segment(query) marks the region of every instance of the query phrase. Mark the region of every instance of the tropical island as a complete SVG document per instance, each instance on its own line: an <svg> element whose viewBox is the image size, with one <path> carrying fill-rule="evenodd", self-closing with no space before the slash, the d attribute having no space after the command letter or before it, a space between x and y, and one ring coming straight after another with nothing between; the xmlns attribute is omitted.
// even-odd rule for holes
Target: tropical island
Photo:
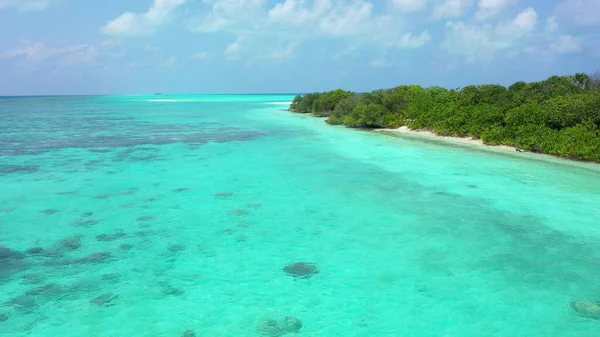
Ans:
<svg viewBox="0 0 600 337"><path fill-rule="evenodd" d="M486 145L505 145L532 152L541 153L578 160L600 162L600 72L592 75L582 73L566 76L553 76L541 82L517 82L507 87L495 84L471 85L457 89L435 87L424 88L418 85L402 85L394 88L376 90L366 93L356 93L339 89L327 92L297 95L289 107L290 111L324 117L329 124L368 129L395 129L403 127L414 130L427 130L441 136L468 137L479 139Z"/></svg>

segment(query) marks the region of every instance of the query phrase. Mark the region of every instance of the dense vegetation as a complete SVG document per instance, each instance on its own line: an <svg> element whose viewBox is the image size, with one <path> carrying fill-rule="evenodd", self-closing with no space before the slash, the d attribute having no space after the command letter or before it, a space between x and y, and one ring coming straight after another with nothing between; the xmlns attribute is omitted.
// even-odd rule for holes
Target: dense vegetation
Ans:
<svg viewBox="0 0 600 337"><path fill-rule="evenodd" d="M479 138L486 144L496 145L503 144L534 152L545 153L574 159L600 162L600 77L598 73L594 75L578 74L567 76L553 76L544 81L531 83L517 82L508 87L493 84L485 85L472 85L459 89L447 89L439 87L424 88L417 85L400 86L390 89L378 90L368 93L355 93L339 89L322 93L312 93L296 96L290 106L291 111L326 117L329 124L340 124L357 128L397 128L404 125L412 129L427 129L441 135Z"/></svg>

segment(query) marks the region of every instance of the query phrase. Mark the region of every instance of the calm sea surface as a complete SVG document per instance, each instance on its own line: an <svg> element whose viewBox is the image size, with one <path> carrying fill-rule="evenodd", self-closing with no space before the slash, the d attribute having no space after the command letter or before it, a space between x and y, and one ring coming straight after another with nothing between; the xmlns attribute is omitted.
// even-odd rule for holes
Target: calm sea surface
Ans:
<svg viewBox="0 0 600 337"><path fill-rule="evenodd" d="M282 321L287 315L303 321L298 334L274 327L269 336L413 336L600 337L600 321L580 316L570 307L570 301L600 301L600 168L556 159L547 161L387 136L325 125L324 120L281 111L292 96L263 95L150 96L0 98L0 336L181 336L188 328L200 336L257 336L257 326L265 333L265 320ZM296 262L315 263L287 267Z"/></svg>

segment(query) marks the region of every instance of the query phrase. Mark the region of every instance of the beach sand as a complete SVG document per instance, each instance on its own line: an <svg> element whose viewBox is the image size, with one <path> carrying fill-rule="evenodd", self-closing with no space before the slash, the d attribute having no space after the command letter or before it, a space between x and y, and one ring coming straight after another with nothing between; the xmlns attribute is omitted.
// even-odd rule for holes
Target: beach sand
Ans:
<svg viewBox="0 0 600 337"><path fill-rule="evenodd" d="M475 139L472 137L465 137L443 136L434 133L434 132L427 130L416 130L410 129L405 126L395 129L380 129L374 130L378 132L385 133L400 134L408 136L425 137L434 139L438 139L442 141L451 142L462 144L483 146L494 149L505 151L518 152L516 148L511 146L501 145L496 146L483 143L483 141L479 139Z"/></svg>

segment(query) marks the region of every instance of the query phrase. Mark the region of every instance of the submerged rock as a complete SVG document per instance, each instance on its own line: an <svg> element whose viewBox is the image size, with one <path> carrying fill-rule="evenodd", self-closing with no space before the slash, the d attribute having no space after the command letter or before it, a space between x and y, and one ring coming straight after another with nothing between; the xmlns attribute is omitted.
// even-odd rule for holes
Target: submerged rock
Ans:
<svg viewBox="0 0 600 337"><path fill-rule="evenodd" d="M177 296L175 297L182 296L184 293L185 295L185 290L183 290L183 289L171 286L166 286L168 287L164 287L162 293L166 296Z"/></svg>
<svg viewBox="0 0 600 337"><path fill-rule="evenodd" d="M582 316L596 319L600 319L600 301L595 302L589 301L577 301L569 303L575 312Z"/></svg>
<svg viewBox="0 0 600 337"><path fill-rule="evenodd" d="M187 188L176 188L178 189L174 189L173 192L175 193L179 193L184 192L190 190Z"/></svg>
<svg viewBox="0 0 600 337"><path fill-rule="evenodd" d="M47 209L40 212L47 215L51 215L59 212L59 210L55 209Z"/></svg>
<svg viewBox="0 0 600 337"><path fill-rule="evenodd" d="M38 284L44 281L46 278L44 274L38 274L26 274L22 276L22 280L21 282L22 284L33 285Z"/></svg>
<svg viewBox="0 0 600 337"><path fill-rule="evenodd" d="M81 240L82 236L80 235L76 235L72 237L61 241L60 240L60 245L65 248L71 250L76 250L80 248L81 246Z"/></svg>
<svg viewBox="0 0 600 337"><path fill-rule="evenodd" d="M66 195L71 195L79 192L77 191L60 191L55 194L61 196Z"/></svg>
<svg viewBox="0 0 600 337"><path fill-rule="evenodd" d="M0 174L17 173L31 173L35 172L39 170L39 166L37 165L0 165Z"/></svg>
<svg viewBox="0 0 600 337"><path fill-rule="evenodd" d="M59 296L63 294L65 291L62 286L61 286L57 284L51 283L46 285L38 287L33 288L29 290L25 293L27 296L31 296L38 297L38 296L49 297Z"/></svg>
<svg viewBox="0 0 600 337"><path fill-rule="evenodd" d="M229 212L230 214L239 216L248 215L250 212L248 210L244 209L234 209Z"/></svg>
<svg viewBox="0 0 600 337"><path fill-rule="evenodd" d="M216 195L214 196L219 197L230 197L234 194L231 192L218 192L214 194Z"/></svg>
<svg viewBox="0 0 600 337"><path fill-rule="evenodd" d="M189 329L182 332L181 337L196 337L197 335L195 331L190 329Z"/></svg>
<svg viewBox="0 0 600 337"><path fill-rule="evenodd" d="M145 221L149 221L154 219L154 217L149 215L145 215L147 216L141 216L137 218L137 221L143 222Z"/></svg>
<svg viewBox="0 0 600 337"><path fill-rule="evenodd" d="M170 252L177 253L183 251L187 248L186 247L185 245L178 244L168 245L168 249Z"/></svg>
<svg viewBox="0 0 600 337"><path fill-rule="evenodd" d="M256 328L256 332L261 335L267 336L271 336L275 337L283 335L285 332L279 327L279 323L275 320L269 319L259 322Z"/></svg>
<svg viewBox="0 0 600 337"><path fill-rule="evenodd" d="M0 314L0 323L2 323L8 320L8 318L9 318L7 314ZM194 334L193 336L195 336Z"/></svg>
<svg viewBox="0 0 600 337"><path fill-rule="evenodd" d="M118 233L110 234L101 234L95 237L99 241L109 242L110 241L114 241L118 239L122 238L126 236L126 234L122 232L116 232Z"/></svg>
<svg viewBox="0 0 600 337"><path fill-rule="evenodd" d="M20 260L25 258L25 254L22 253L8 248L3 246L0 246L0 261L5 260L11 259L16 260Z"/></svg>
<svg viewBox="0 0 600 337"><path fill-rule="evenodd" d="M25 253L29 255L39 255L44 253L44 249L41 247L33 247L26 250Z"/></svg>
<svg viewBox="0 0 600 337"><path fill-rule="evenodd" d="M120 279L121 275L117 273L109 273L107 274L102 274L101 276L101 280L106 281L117 281Z"/></svg>
<svg viewBox="0 0 600 337"><path fill-rule="evenodd" d="M295 333L299 331L302 328L303 324L301 320L295 317L291 316L286 316L283 320L283 324L281 324L282 326L286 331L286 332Z"/></svg>
<svg viewBox="0 0 600 337"><path fill-rule="evenodd" d="M130 195L136 192L137 190L137 188L133 188L129 189L123 190L116 192L115 195Z"/></svg>
<svg viewBox="0 0 600 337"><path fill-rule="evenodd" d="M114 306L115 302L118 297L119 296L112 293L106 293L101 295L94 298L94 299L90 300L90 303L95 304L102 307L107 307Z"/></svg>
<svg viewBox="0 0 600 337"><path fill-rule="evenodd" d="M300 319L292 316L288 316L277 320L273 319L267 319L259 322L256 328L256 332L261 335L267 336L274 337L282 336L288 333L297 333L302 328L303 324Z"/></svg>
<svg viewBox="0 0 600 337"><path fill-rule="evenodd" d="M102 262L111 258L112 254L109 252L100 252L85 257L77 260L77 262L82 263L93 263Z"/></svg>
<svg viewBox="0 0 600 337"><path fill-rule="evenodd" d="M78 219L74 224L74 226L81 227L87 227L95 225L99 222L98 221L93 219Z"/></svg>
<svg viewBox="0 0 600 337"><path fill-rule="evenodd" d="M315 263L308 262L298 262L296 263L290 264L284 267L283 270L287 275L299 278L307 279L318 273L319 271Z"/></svg>
<svg viewBox="0 0 600 337"><path fill-rule="evenodd" d="M123 244L119 247L123 250L127 250L125 251L132 249L133 247L133 245L129 244Z"/></svg>
<svg viewBox="0 0 600 337"><path fill-rule="evenodd" d="M36 311L38 307L38 305L34 297L26 295L20 295L20 296L13 298L3 304L7 305L12 306L14 309L27 314Z"/></svg>

